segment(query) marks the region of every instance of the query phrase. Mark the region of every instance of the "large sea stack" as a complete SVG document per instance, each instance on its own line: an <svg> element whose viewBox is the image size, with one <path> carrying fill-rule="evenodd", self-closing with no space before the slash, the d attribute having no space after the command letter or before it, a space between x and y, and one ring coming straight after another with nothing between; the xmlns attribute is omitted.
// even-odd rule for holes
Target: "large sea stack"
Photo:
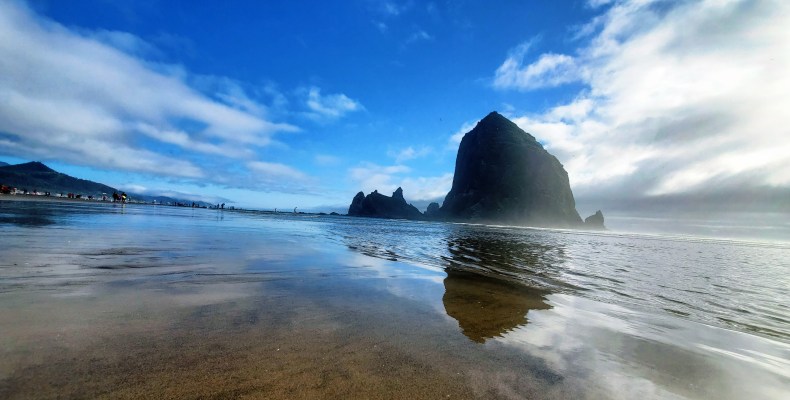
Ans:
<svg viewBox="0 0 790 400"><path fill-rule="evenodd" d="M439 212L445 219L456 220L501 223L512 225L567 227L579 227L583 222L575 208L575 202L569 183L568 175L560 162L544 148L533 136L519 128L516 124L496 112L492 112L484 118L462 138L457 156L453 184Z"/></svg>

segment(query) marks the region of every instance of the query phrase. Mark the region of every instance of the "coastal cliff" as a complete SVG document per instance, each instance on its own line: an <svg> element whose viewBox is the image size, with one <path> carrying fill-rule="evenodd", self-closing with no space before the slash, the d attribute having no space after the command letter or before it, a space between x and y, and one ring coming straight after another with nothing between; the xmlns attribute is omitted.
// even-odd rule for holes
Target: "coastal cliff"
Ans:
<svg viewBox="0 0 790 400"><path fill-rule="evenodd" d="M569 185L568 175L560 162L544 148L533 136L519 128L516 124L496 112L492 112L480 121L471 131L466 133L459 146L452 188L439 211L444 219L502 223L516 225L573 227L582 226L582 221L575 207L575 201Z"/></svg>

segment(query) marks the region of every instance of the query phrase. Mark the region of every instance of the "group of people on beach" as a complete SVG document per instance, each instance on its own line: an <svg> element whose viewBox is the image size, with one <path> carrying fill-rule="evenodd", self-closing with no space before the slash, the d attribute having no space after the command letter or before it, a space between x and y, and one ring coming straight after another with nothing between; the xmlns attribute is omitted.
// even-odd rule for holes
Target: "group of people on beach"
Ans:
<svg viewBox="0 0 790 400"><path fill-rule="evenodd" d="M123 191L120 195L116 192L114 192L112 196L113 198L113 202L119 202L126 203L128 195L124 192Z"/></svg>

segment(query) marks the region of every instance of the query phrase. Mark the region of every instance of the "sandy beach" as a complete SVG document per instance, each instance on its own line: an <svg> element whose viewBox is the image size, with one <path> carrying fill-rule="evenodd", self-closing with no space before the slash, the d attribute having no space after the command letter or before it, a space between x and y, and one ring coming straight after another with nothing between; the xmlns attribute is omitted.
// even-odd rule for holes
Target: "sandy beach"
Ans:
<svg viewBox="0 0 790 400"><path fill-rule="evenodd" d="M662 254L686 248L716 254L727 251L719 246L616 237L335 217L307 218L172 207L112 206L74 201L4 201L0 205L2 260L0 272L0 397L6 399L91 398L370 398L374 399L497 398L599 399L664 398L781 398L790 381L785 364L789 349L785 326L727 309L694 311L692 295L675 295L673 291L646 292L638 276L659 273L646 257L623 244L654 246ZM641 258L648 269L620 264L603 280L576 265L597 265L587 244L592 241L619 257ZM779 248L744 247L752 260L769 260ZM749 301L766 310L777 306L768 299L752 297ZM732 325L701 322L727 313ZM616 286L622 296L602 288L605 282ZM662 296L672 300L654 307Z"/></svg>

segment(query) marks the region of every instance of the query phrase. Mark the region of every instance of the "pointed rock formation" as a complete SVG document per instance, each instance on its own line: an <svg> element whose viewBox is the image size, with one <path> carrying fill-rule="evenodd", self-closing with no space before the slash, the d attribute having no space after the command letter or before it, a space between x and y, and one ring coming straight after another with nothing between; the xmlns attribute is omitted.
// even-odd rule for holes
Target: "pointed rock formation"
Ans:
<svg viewBox="0 0 790 400"><path fill-rule="evenodd" d="M422 213L414 206L406 202L403 196L403 190L399 187L390 198L375 191L366 197L362 191L356 194L349 208L348 215L353 216L360 216L386 218L423 219Z"/></svg>
<svg viewBox="0 0 790 400"><path fill-rule="evenodd" d="M591 229L604 230L606 229L604 225L604 217L601 211L599 209L596 213L584 219L585 228Z"/></svg>
<svg viewBox="0 0 790 400"><path fill-rule="evenodd" d="M552 155L531 135L521 129L514 123L496 112L491 112L463 137L458 151L452 188L446 197L440 211L443 217L452 220L463 220L500 223L516 225L573 227L582 226L582 221L575 207L575 201L570 188L568 176L561 163Z"/></svg>
<svg viewBox="0 0 790 400"><path fill-rule="evenodd" d="M425 212L425 217L431 219L435 219L439 218L440 214L439 213L440 208L439 204L435 202L431 202L428 206Z"/></svg>

